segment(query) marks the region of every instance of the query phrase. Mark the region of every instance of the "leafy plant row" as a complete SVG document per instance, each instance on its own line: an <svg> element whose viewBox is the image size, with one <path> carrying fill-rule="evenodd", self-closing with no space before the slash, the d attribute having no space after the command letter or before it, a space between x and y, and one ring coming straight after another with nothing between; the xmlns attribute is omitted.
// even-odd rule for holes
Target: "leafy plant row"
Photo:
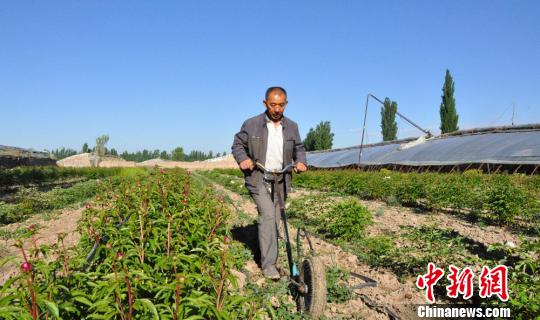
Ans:
<svg viewBox="0 0 540 320"><path fill-rule="evenodd" d="M358 196L364 199L376 199L391 202L397 201L403 205L417 207L423 207L429 210L449 210L483 218L490 222L508 225L514 223L517 217L532 224L538 218L540 210L540 178L520 175L486 175L475 172L460 174L414 173L400 173L383 170L379 172L361 172L348 170L346 171L313 171L295 176L294 182L296 186L343 193Z"/></svg>
<svg viewBox="0 0 540 320"><path fill-rule="evenodd" d="M16 185L23 185L38 184L51 181L73 177L86 177L90 179L102 178L119 174L127 169L117 168L68 168L52 166L45 166L41 167L19 167L8 169L0 169L0 189Z"/></svg>
<svg viewBox="0 0 540 320"><path fill-rule="evenodd" d="M67 189L55 188L47 192L41 192L35 188L23 188L15 195L15 203L5 203L0 201L0 225L8 224L24 220L33 214L62 208L75 203L84 201L95 195L98 191L98 184L96 180L91 180L74 184L74 185Z"/></svg>
<svg viewBox="0 0 540 320"><path fill-rule="evenodd" d="M213 170L208 170L206 171L200 171L199 173L204 176L214 181L228 189L239 194L246 195L250 194L245 187L243 179L241 179L236 175L223 174L219 171ZM240 172L239 170L234 170Z"/></svg>
<svg viewBox="0 0 540 320"><path fill-rule="evenodd" d="M510 299L506 304L493 298L486 302L493 306L510 307L514 318L519 319L532 319L540 310L540 267L538 257L540 246L538 239L523 242L520 247L512 248L505 245L494 245L487 250L494 255L480 258L476 253L477 247L451 229L443 229L433 226L414 227L410 226L404 227L397 233L368 236L364 229L370 222L371 216L360 207L353 206L351 199L338 199L323 194L304 196L291 200L288 212L293 224L303 226L327 240L339 245L344 249L354 252L360 260L374 267L381 267L389 269L402 278L413 277L424 272L428 263L432 262L441 267L446 268L451 264L461 267L471 266L478 272L483 265L493 267L498 264L503 264L509 267L509 282ZM339 224L322 224L328 216L339 216ZM476 295L473 299L477 303L487 303ZM440 282L440 289L448 284L446 278ZM350 226L351 217L355 217L354 226ZM445 292L440 293L445 297Z"/></svg>
<svg viewBox="0 0 540 320"><path fill-rule="evenodd" d="M0 291L0 318L11 319L177 319L246 319L255 317L260 309L253 301L237 293L231 269L237 258L230 253L228 233L225 223L229 214L223 201L209 189L194 183L186 171L153 171L147 175L137 175L120 178L114 177L99 183L99 191L94 205L88 206L78 227L82 237L76 248L69 250L63 244L63 235L59 235L57 246L24 249L25 262L21 266L22 273L6 282ZM87 265L85 256L96 243L101 243L91 264Z"/></svg>

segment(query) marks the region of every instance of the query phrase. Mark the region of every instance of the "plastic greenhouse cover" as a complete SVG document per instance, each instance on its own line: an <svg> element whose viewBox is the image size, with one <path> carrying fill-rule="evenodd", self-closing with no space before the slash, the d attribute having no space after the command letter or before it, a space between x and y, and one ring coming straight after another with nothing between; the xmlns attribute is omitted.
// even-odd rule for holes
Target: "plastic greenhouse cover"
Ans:
<svg viewBox="0 0 540 320"><path fill-rule="evenodd" d="M496 132L466 135L461 135L442 137L436 137L414 146L404 149L400 148L405 144L400 142L363 147L361 165L385 165L390 164L414 166L445 165L452 165L472 163L521 164L540 164L540 130L530 131ZM320 152L308 152L307 157L308 165L319 168L333 168L358 164L360 147L356 146L351 148L331 150Z"/></svg>

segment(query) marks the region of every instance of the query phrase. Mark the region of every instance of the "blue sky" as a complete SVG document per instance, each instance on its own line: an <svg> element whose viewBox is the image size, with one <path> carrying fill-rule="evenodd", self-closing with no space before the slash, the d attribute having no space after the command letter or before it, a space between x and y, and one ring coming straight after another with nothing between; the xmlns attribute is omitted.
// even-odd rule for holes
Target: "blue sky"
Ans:
<svg viewBox="0 0 540 320"><path fill-rule="evenodd" d="M64 146L79 149L84 142L94 143L96 136L110 134L109 146L118 150L167 149L182 146L187 150L229 151L233 136L245 119L263 111L262 98L267 86L280 85L289 91L289 104L286 114L299 123L302 137L321 120L330 121L335 132L334 147L341 147L359 144L365 97L370 92L382 98L387 96L398 102L398 110L422 126L438 132L440 99L445 69L450 69L455 81L455 94L461 129L510 123L513 103L516 107L515 122L519 124L540 122L540 1L170 1L2 1L0 9L0 144L39 149L51 149ZM370 103L368 118L368 142L380 141L380 111L377 103ZM417 136L419 132L399 119L399 137Z"/></svg>

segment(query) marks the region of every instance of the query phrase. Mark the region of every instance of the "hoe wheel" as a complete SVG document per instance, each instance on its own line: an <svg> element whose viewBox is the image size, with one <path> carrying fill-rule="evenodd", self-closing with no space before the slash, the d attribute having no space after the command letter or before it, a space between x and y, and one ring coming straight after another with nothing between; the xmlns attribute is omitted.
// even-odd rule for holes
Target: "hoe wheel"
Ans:
<svg viewBox="0 0 540 320"><path fill-rule="evenodd" d="M317 257L310 257L302 262L300 270L300 281L306 285L307 291L306 293L298 293L297 303L298 309L301 312L309 314L313 319L317 319L322 316L325 306L327 293L325 271L324 265L322 263Z"/></svg>

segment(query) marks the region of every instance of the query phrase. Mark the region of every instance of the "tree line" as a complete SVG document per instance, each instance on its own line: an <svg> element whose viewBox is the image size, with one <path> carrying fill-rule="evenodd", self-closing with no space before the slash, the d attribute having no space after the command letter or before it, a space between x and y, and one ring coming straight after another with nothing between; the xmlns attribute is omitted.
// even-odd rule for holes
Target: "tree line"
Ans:
<svg viewBox="0 0 540 320"><path fill-rule="evenodd" d="M197 150L193 150L186 154L182 147L177 147L170 151L157 149L153 150L144 149L141 151L131 152L125 151L119 155L118 151L114 148L106 148L109 138L107 134L96 138L96 145L92 148L89 147L88 143L84 143L80 151L79 152L71 148L59 148L49 152L59 160L81 153L92 153L100 157L107 156L118 156L127 161L141 162L159 158L164 160L181 161L191 162L192 161L201 161L213 158L227 155L227 151L214 153L213 151L206 152Z"/></svg>
<svg viewBox="0 0 540 320"><path fill-rule="evenodd" d="M164 160L181 161L185 161L189 162L194 161L201 161L218 157L226 155L228 153L225 151L222 153L218 152L213 154L213 151L206 152L197 150L193 150L188 153L185 153L182 147L177 147L169 152L165 150L161 150L157 149L153 150L154 151L145 149L141 151L133 152L124 151L120 156L122 158L128 161L142 162L143 161L159 158Z"/></svg>

